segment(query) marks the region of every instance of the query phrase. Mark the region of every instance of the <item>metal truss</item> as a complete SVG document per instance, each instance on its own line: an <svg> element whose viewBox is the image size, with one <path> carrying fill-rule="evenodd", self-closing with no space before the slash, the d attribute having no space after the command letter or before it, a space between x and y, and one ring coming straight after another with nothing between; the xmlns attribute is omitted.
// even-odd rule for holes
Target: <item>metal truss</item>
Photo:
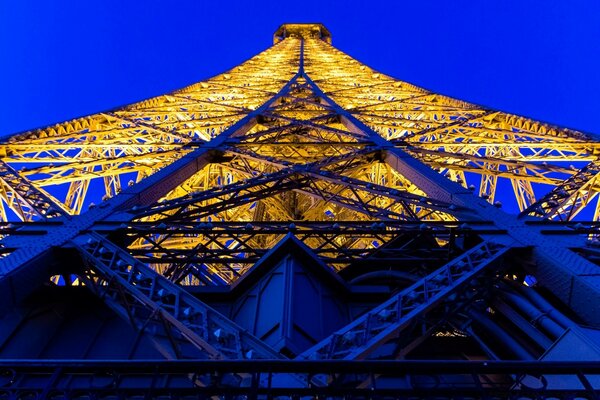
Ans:
<svg viewBox="0 0 600 400"><path fill-rule="evenodd" d="M600 172L600 161L596 160L587 165L570 178L561 183L534 204L523 211L521 215L531 215L551 219L557 219L563 221L568 221L572 219L589 204L591 203L598 193L597 188L598 173ZM593 220L597 221L600 216L600 211L597 204L594 213Z"/></svg>
<svg viewBox="0 0 600 400"><path fill-rule="evenodd" d="M32 184L28 179L22 176L5 162L0 162L0 178L2 185L2 199L9 208L15 211L20 218L24 221L31 221L35 219L44 219L64 215L68 215L68 211L59 203L48 194L41 189ZM7 221L6 210L2 204L0 211L3 221Z"/></svg>
<svg viewBox="0 0 600 400"><path fill-rule="evenodd" d="M143 381L157 394L236 395L251 389L251 397L386 394L530 396L528 371L539 371L538 380L567 371L544 365L498 363L496 371L478 363L457 364L456 372L444 361L425 363L437 384L425 384L424 370L415 363L326 364L330 359L401 358L417 354L425 341L436 342L451 327L451 337L468 338L465 348L476 358L502 359L492 340L477 335L476 323L510 329L507 318L519 322L511 333L524 342L539 338L545 352L578 324L569 322L548 334L528 319L535 304L511 300L526 294L501 291L501 299L489 299L504 282L521 287L532 277L579 321L600 327L600 291L591 276L597 275L598 206L588 207L596 197L598 144L590 135L487 109L430 92L372 70L331 46L330 35L322 25L286 24L277 32L274 46L225 73L174 92L128 106L10 137L0 144L0 310L7 313L43 285L82 284L133 327L139 336L150 337L162 356L178 362L127 371L116 362L113 377ZM228 316L212 309L202 296L224 292L253 279L253 267L268 260L277 244L292 236L304 245L320 274L336 274L351 322L312 341L297 358L319 361L272 361L284 356ZM101 380L103 364L45 364L36 370L8 361L0 371L0 395L72 393L79 372ZM541 385L543 394L589 396L594 387L583 375L591 370L572 364L568 390ZM111 388L102 393L124 397L139 395L139 386L123 387L106 380ZM181 359L240 360L240 364L185 364ZM502 211L500 202L510 202L505 192L512 191L519 216ZM517 357L531 358L516 338L510 342ZM465 383L460 388L441 381L459 374ZM44 376L45 386L28 383L29 373ZM372 276L398 278L372 284ZM242 360L262 359L262 367ZM324 285L314 292L328 293Z"/></svg>
<svg viewBox="0 0 600 400"><path fill-rule="evenodd" d="M126 315L137 329L148 332L155 337L163 336L160 347L168 358L191 357L194 353L187 348L182 349L182 342L188 346L193 345L200 353L193 358L224 359L281 358L281 356L221 315L128 254L99 235L92 233L78 237L74 243L90 266L83 274L84 282L121 314Z"/></svg>
<svg viewBox="0 0 600 400"><path fill-rule="evenodd" d="M315 255L336 271L357 263L383 261L399 263L411 262L441 264L461 250L453 247L452 243L482 234L502 234L503 231L493 228L489 223L477 221L465 222L431 222L427 224L404 221L370 222L353 221L321 222L252 222L216 222L191 224L171 222L136 222L130 223L113 221L96 226L94 230L103 234L109 234L116 242L145 243L139 246L129 246L129 252L140 261L150 264L165 277L179 284L192 285L216 285L233 282L289 233L311 248ZM410 238L407 244L400 246L385 246L397 242L402 238ZM448 243L448 247L432 246L431 240L441 243ZM194 247L185 248L181 245L187 241L193 241ZM377 242L378 247L363 247L366 242L370 243Z"/></svg>
<svg viewBox="0 0 600 400"><path fill-rule="evenodd" d="M422 334L436 326L428 326L422 315L452 295L452 303L447 305L452 311L447 312L456 312L456 308L463 305L456 292L475 282L474 278L485 269L489 271L493 263L497 263L510 248L492 243L484 242L420 280L354 321L302 354L297 358L314 360L321 359L363 359L391 338L396 336L414 322L422 320L423 327L417 329ZM443 320L439 319L435 322L439 324Z"/></svg>
<svg viewBox="0 0 600 400"><path fill-rule="evenodd" d="M139 181L189 152L191 144L209 141L276 94L296 73L295 66L299 64L326 95L382 136L398 146L411 145L411 154L466 187L475 186L475 191L491 202L496 201L498 181L509 180L515 193L516 207L524 210L540 199L547 191L575 173L569 163L595 159L596 143L582 133L550 126L520 117L480 108L467 103L428 92L404 82L392 79L357 62L320 39L306 38L300 58L300 39L290 38L228 72L201 83L120 109L9 137L2 147L2 159L39 188L43 187L59 200L56 204L72 213L81 213L90 204L115 195L128 185ZM315 97L306 94L307 81L299 80L294 86L286 101L262 114L259 124L276 123L276 126L243 135L237 141L238 146L260 149L262 154L281 154L288 163L293 152L341 150L346 146L363 145L369 138L339 126L327 105ZM4 220L31 218L30 211L23 211L14 183L6 187L2 202L10 210ZM319 140L304 139L298 142L299 132ZM580 188L578 198L587 198L586 188ZM63 184L68 186L67 191L51 189Z"/></svg>
<svg viewBox="0 0 600 400"><path fill-rule="evenodd" d="M404 82L393 79L359 63L321 40L307 40L305 44L305 68L311 78L327 96L385 138L401 144L408 144L414 149L411 154L466 187L472 185L479 188L478 193L493 203L496 196L498 177L509 180L513 189L517 206L523 211L544 193L538 194L530 184L537 182L555 186L575 172L567 162L595 160L597 144L587 135L571 130L558 128L517 116L480 108L471 104L429 92ZM550 174L559 170L562 174Z"/></svg>
<svg viewBox="0 0 600 400"><path fill-rule="evenodd" d="M20 174L34 182L39 187L57 186L64 183L68 184L68 191L57 198L75 213L83 212L92 201L97 203L104 197L112 197L131 182L137 182L186 154L185 144L195 141L205 142L216 136L273 97L295 74L294 66L299 58L298 40L289 40L238 66L232 71L172 93L151 99L108 113L102 113L10 137L2 146L2 160L20 169ZM17 212L15 204L7 203L8 207Z"/></svg>

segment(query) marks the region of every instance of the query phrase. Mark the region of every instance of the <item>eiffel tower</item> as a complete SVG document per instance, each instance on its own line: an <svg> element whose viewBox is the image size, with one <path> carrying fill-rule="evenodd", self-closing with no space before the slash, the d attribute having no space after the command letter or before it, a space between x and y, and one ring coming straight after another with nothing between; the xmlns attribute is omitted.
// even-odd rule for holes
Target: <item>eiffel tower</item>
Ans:
<svg viewBox="0 0 600 400"><path fill-rule="evenodd" d="M600 144L592 136L438 95L371 69L332 46L330 32L321 24L284 24L275 33L272 47L225 73L174 92L120 108L11 136L0 144L0 255L0 399L186 398L453 398L460 396L499 398L594 397L600 380L600 272L598 181Z"/></svg>

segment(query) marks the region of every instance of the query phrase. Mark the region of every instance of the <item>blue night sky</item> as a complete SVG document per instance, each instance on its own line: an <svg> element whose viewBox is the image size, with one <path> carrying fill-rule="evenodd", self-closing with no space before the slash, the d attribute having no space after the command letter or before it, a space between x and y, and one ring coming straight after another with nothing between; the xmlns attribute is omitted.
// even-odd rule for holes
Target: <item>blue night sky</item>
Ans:
<svg viewBox="0 0 600 400"><path fill-rule="evenodd" d="M554 1L339 1L285 1L269 2L239 1L134 1L114 0L92 1L5 1L0 2L0 56L2 103L0 110L0 136L108 109L173 90L224 71L270 46L273 33L282 22L323 22L332 33L334 45L365 63L383 72L434 91L487 106L572 128L600 134L598 114L600 83L600 2Z"/></svg>

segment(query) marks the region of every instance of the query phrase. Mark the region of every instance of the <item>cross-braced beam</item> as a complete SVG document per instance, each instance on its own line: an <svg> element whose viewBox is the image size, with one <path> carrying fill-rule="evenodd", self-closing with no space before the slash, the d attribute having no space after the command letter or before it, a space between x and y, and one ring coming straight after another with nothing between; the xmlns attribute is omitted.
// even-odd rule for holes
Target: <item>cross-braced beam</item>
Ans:
<svg viewBox="0 0 600 400"><path fill-rule="evenodd" d="M136 328L146 332L159 341L159 348L166 352L169 358L189 357L193 354L197 358L222 359L248 359L259 358L274 359L282 357L266 345L226 318L156 272L98 234L90 233L77 237L72 244L79 250L89 267L83 275L85 282L100 296L106 299L108 304L120 314L127 317ZM191 354L184 350L194 347L196 352Z"/></svg>
<svg viewBox="0 0 600 400"><path fill-rule="evenodd" d="M543 197L523 211L520 216L529 215L540 217L547 219L557 219L563 221L570 221L589 204L591 203L598 193L598 179L600 171L600 161L597 160L590 163L577 172L577 173L560 184ZM593 218L594 222L600 218L600 214L597 206Z"/></svg>
<svg viewBox="0 0 600 400"><path fill-rule="evenodd" d="M457 312L456 307L463 304L459 300L466 288L473 287L477 276L485 271L492 274L502 267L501 260L510 247L488 242L483 242L402 291L377 307L357 319L298 356L299 359L344 359L348 360L365 358L388 340L398 335L413 323L422 324L427 327L420 330L423 338L426 331L430 331L433 327L425 325L421 318L425 313L444 302L452 310L447 313Z"/></svg>
<svg viewBox="0 0 600 400"><path fill-rule="evenodd" d="M0 176L1 190L0 195L5 204L23 221L30 221L36 218L44 219L61 216L68 216L69 212L67 208L62 205L50 195L34 185L31 181L21 175L6 163L0 160ZM1 212L4 221L7 221L6 212L3 204L0 204Z"/></svg>

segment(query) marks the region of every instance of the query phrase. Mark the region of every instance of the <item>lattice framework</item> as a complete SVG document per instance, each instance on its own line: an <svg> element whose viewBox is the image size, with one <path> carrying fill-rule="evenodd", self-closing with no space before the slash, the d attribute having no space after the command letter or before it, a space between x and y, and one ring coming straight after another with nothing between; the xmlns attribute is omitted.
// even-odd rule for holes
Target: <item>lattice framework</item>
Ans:
<svg viewBox="0 0 600 400"><path fill-rule="evenodd" d="M276 247L291 244L313 256L316 264L341 275L368 263L401 265L399 273L416 283L398 288L398 294L298 356L310 359L362 359L393 339L400 344L387 357L401 357L449 324L467 333L471 329L456 316L486 298L499 279L521 285L530 271L585 323L600 324L596 308L575 300L562 280L577 284L583 298L600 299L595 283L582 278L596 271L594 244L600 213L597 197L598 144L591 135L480 107L427 91L373 70L333 47L323 26L286 25L277 32L274 46L225 73L177 91L124 107L10 137L0 145L0 216L4 222L0 284L7 294L5 308L10 308L35 288L31 281L86 286L135 327L150 335L166 359L189 357L217 359L282 358L280 354L188 293L202 287L233 285ZM75 250L80 258L79 267L62 270L48 263L54 247ZM500 201L509 209L511 196L519 215L502 212ZM303 386L312 378L287 377ZM552 233L544 228L554 220L559 222ZM537 265L532 270L524 260L533 258ZM577 223L578 215L589 222Z"/></svg>

